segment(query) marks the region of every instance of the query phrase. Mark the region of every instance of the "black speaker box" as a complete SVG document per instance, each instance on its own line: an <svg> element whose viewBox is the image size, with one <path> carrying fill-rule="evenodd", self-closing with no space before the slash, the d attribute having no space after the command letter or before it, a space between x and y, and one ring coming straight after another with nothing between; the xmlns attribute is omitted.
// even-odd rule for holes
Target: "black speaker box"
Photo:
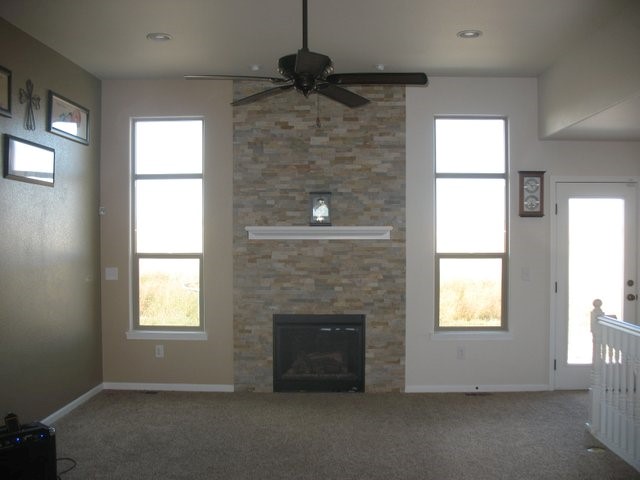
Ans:
<svg viewBox="0 0 640 480"><path fill-rule="evenodd" d="M57 474L56 458L55 429L38 422L22 425L17 431L11 432L4 426L0 427L0 478L4 480L56 480Z"/></svg>

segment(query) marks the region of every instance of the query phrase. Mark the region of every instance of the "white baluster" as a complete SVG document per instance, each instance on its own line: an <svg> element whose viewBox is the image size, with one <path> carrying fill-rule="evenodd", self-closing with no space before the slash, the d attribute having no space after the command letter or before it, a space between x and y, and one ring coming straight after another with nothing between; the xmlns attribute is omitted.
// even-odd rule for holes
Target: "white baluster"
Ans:
<svg viewBox="0 0 640 480"><path fill-rule="evenodd" d="M613 383L613 440L617 445L621 445L621 434L622 430L621 425L624 420L622 416L621 409L622 390L621 385L622 370L621 359L621 349L623 332L616 330L613 337L613 362L612 366L614 370Z"/></svg>
<svg viewBox="0 0 640 480"><path fill-rule="evenodd" d="M605 385L606 389L606 401L605 401L607 413L606 420L606 427L607 425L606 435L609 440L613 442L614 434L614 411L613 407L614 401L614 371L613 367L614 357L614 349L612 343L613 331L606 329L606 339L605 343L606 347L606 363L605 367L606 377L606 381Z"/></svg>
<svg viewBox="0 0 640 480"><path fill-rule="evenodd" d="M638 337L628 335L625 355L624 360L626 364L626 396L625 415L627 419L626 443L628 451L638 458L635 453L637 448L637 440L635 434L635 406L637 393L635 383L635 360L638 342Z"/></svg>
<svg viewBox="0 0 640 480"><path fill-rule="evenodd" d="M592 370L591 381L591 398L590 427L593 435L597 435L600 431L602 423L601 420L601 407L603 399L602 372L602 326L598 324L597 318L605 313L601 310L602 302L600 299L596 299L592 302L594 308L591 313L591 328L593 343Z"/></svg>
<svg viewBox="0 0 640 480"><path fill-rule="evenodd" d="M621 338L620 351L620 399L619 406L621 419L620 424L620 437L621 447L626 450L629 448L628 430L628 421L629 415L627 407L629 395L628 384L629 370L628 359L630 336L623 334Z"/></svg>
<svg viewBox="0 0 640 480"><path fill-rule="evenodd" d="M630 356L630 361L633 373L633 395L631 395L631 403L630 410L632 413L630 422L632 431L631 433L633 440L633 450L635 453L634 458L640 462L640 337L634 337L632 351L629 352Z"/></svg>

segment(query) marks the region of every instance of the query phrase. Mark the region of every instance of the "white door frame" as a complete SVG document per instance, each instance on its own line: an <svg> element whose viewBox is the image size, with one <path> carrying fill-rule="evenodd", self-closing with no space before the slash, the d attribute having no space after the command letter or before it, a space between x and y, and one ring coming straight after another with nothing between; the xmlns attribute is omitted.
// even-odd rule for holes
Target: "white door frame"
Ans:
<svg viewBox="0 0 640 480"><path fill-rule="evenodd" d="M638 198L640 198L640 177L634 176L597 177L587 176L557 176L551 175L549 178L549 186L547 190L550 196L546 214L551 216L550 223L550 236L549 240L550 250L550 260L549 303L550 314L549 347L549 379L548 383L551 390L555 390L555 367L554 362L556 358L556 333L558 320L556 316L557 308L557 295L555 291L555 283L558 277L558 258L556 245L558 224L555 210L557 202L556 193L556 189L557 183L614 183L635 182L638 186ZM640 266L636 264L636 271L640 272ZM640 247L636 246L636 250L640 251ZM640 243L640 233L637 237ZM640 255L636 256L640 259Z"/></svg>

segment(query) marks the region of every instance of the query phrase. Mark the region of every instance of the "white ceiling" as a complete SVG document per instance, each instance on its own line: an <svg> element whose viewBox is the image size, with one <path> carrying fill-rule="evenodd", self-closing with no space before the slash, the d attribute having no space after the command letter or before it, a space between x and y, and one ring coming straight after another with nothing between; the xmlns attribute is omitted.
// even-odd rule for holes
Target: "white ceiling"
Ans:
<svg viewBox="0 0 640 480"><path fill-rule="evenodd" d="M536 76L550 66L559 55L621 10L627 0L309 0L309 48L332 57L337 73L372 71L375 64L384 63L389 71L423 71L430 75ZM100 78L177 77L186 74L250 74L249 65L262 65L264 75L274 75L278 57L297 51L302 45L302 0L1 0L0 16ZM475 40L462 40L455 35L462 29L481 29L484 35ZM169 42L151 42L144 37L150 32L167 32L175 37Z"/></svg>
<svg viewBox="0 0 640 480"><path fill-rule="evenodd" d="M384 64L387 71L422 71L430 75L481 76L538 76L566 52L574 48L636 0L309 0L309 49L332 57L336 73L371 72L376 64ZM0 16L101 79L130 78L180 77L186 74L276 75L277 58L297 51L302 45L302 0L0 0ZM622 117L608 118L612 123L640 116L640 101L632 107L619 106ZM462 40L455 35L462 29L479 29L484 33L477 40ZM145 39L148 32L165 32L174 36L170 42L153 42ZM585 126L586 137L590 128L602 136L603 126L599 118L594 116ZM640 139L640 127L626 123L617 129L634 129ZM256 74L249 69L254 64L262 67Z"/></svg>

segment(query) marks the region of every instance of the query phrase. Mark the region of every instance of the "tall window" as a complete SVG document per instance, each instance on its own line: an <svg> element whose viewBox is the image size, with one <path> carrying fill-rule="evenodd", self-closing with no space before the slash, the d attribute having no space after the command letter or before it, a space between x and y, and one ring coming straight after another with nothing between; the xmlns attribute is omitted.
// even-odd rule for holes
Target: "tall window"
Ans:
<svg viewBox="0 0 640 480"><path fill-rule="evenodd" d="M199 119L135 119L132 124L133 153L132 172L133 211L132 218L134 328L144 330L203 330L203 299L201 293L203 262L203 121Z"/></svg>
<svg viewBox="0 0 640 480"><path fill-rule="evenodd" d="M507 242L507 127L505 118L483 118L439 117L435 121L436 252L436 330L495 330L506 329Z"/></svg>

